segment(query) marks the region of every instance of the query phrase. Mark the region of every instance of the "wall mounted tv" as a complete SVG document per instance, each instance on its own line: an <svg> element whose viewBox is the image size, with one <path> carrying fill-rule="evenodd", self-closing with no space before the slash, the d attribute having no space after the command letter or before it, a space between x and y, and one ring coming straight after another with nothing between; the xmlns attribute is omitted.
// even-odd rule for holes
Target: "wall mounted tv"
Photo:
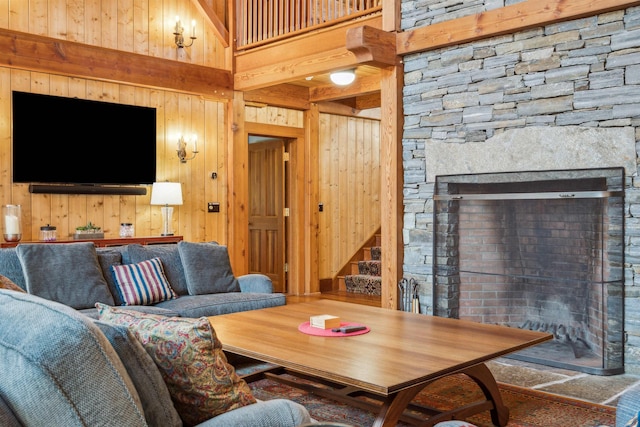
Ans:
<svg viewBox="0 0 640 427"><path fill-rule="evenodd" d="M13 96L13 183L29 183L36 189L50 189L51 191L30 191L35 192L65 193L130 194L125 188L106 188L104 186L152 184L156 178L156 109L152 108L14 91ZM142 192L134 194L145 194L147 189L141 188Z"/></svg>

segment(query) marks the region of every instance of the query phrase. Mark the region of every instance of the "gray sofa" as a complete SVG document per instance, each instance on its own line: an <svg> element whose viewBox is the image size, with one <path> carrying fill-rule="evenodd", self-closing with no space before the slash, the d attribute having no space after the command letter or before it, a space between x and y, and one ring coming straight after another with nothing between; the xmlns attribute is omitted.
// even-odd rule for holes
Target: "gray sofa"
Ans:
<svg viewBox="0 0 640 427"><path fill-rule="evenodd" d="M32 295L11 290L0 289L0 401L0 425L4 427L75 426L134 426L178 427L183 425L182 414L178 414L159 368L140 342L127 327L90 318L65 305ZM282 399L244 403L196 424L201 427L243 426L260 427L293 427L310 422L308 411L297 403ZM164 315L156 318L167 319Z"/></svg>
<svg viewBox="0 0 640 427"><path fill-rule="evenodd" d="M97 313L95 306L97 302L117 306L125 304L115 280L112 266L130 266L156 258L160 260L165 276L177 298L149 304L136 304L127 308L151 313L194 318L276 306L285 304L285 295L273 292L271 280L266 275L254 274L235 277L232 272L226 247L212 243L195 243L182 241L177 244L144 245L134 244L115 247L97 248L90 242L21 244L14 248L0 248L0 273L31 294L68 305L91 317L96 317Z"/></svg>

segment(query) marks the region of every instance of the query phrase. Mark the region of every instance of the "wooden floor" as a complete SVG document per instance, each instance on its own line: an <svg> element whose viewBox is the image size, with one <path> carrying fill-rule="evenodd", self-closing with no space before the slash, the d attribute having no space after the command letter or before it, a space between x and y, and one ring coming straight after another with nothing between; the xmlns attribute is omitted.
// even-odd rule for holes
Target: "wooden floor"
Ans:
<svg viewBox="0 0 640 427"><path fill-rule="evenodd" d="M381 297L354 293L343 291L332 291L323 293L311 296L299 296L287 295L287 302L297 302L310 301L316 299L328 299L365 305L377 307L381 307Z"/></svg>

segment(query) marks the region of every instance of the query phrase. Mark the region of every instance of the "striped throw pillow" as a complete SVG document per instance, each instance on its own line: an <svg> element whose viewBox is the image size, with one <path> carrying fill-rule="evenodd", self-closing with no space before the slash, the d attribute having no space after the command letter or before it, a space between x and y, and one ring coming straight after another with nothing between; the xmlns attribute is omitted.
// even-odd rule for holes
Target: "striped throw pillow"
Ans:
<svg viewBox="0 0 640 427"><path fill-rule="evenodd" d="M167 300L178 298L166 278L162 264L159 258L154 258L134 264L118 265L111 266L116 286L124 305L148 305Z"/></svg>

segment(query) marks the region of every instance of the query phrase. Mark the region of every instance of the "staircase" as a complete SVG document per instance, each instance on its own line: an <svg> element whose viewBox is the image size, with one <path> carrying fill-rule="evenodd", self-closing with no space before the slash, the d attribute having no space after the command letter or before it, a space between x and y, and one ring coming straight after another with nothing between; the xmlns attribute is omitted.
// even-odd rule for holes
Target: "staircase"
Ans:
<svg viewBox="0 0 640 427"><path fill-rule="evenodd" d="M363 247L360 251L362 259L350 262L350 273L338 278L339 280L339 289L344 290L349 294L356 294L374 296L381 296L381 264L380 257L381 253L380 238L378 234L375 239L375 246Z"/></svg>

